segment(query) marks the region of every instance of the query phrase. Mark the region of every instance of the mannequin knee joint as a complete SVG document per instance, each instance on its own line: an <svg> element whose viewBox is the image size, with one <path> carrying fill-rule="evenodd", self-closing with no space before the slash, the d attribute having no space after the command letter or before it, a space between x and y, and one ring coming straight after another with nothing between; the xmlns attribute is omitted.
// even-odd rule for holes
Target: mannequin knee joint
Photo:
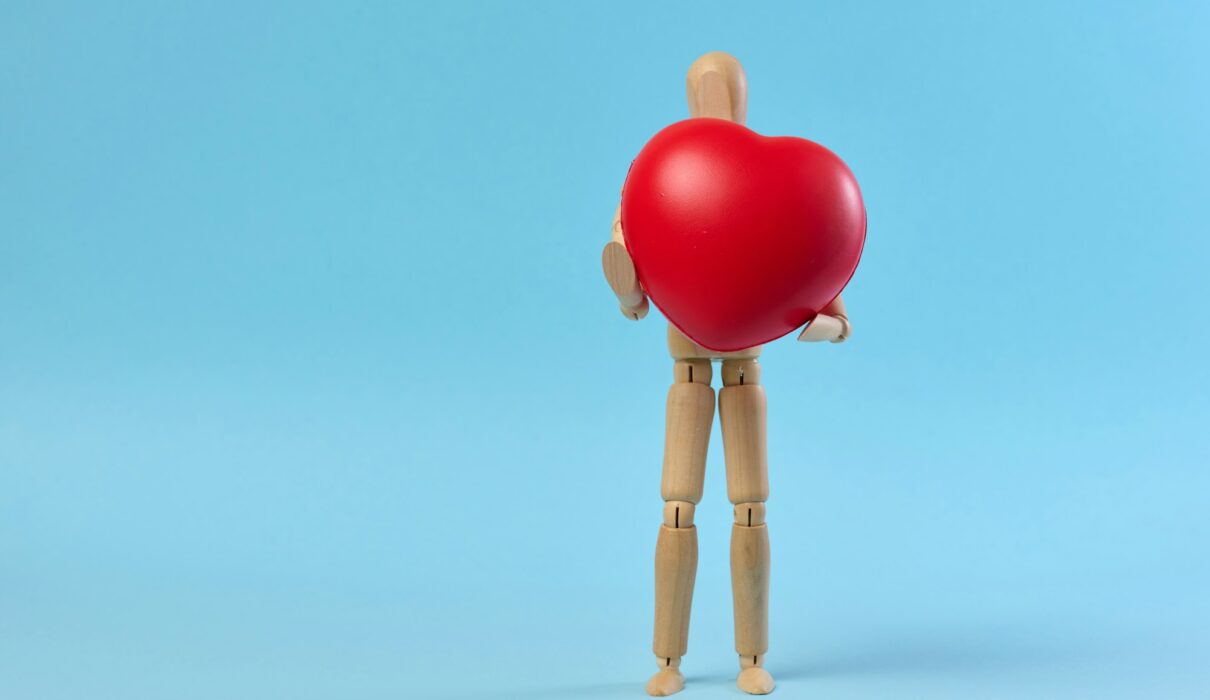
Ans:
<svg viewBox="0 0 1210 700"><path fill-rule="evenodd" d="M694 526L693 522L695 507L694 503L686 501L666 501L664 509L664 525L673 528L690 528Z"/></svg>
<svg viewBox="0 0 1210 700"><path fill-rule="evenodd" d="M724 360L722 364L722 377L724 386L760 385L760 367L757 359L736 359L734 360Z"/></svg>
<svg viewBox="0 0 1210 700"><path fill-rule="evenodd" d="M677 360L674 364L674 382L679 383L695 383L710 386L713 372L711 361L707 359L692 359L690 360Z"/></svg>
<svg viewBox="0 0 1210 700"><path fill-rule="evenodd" d="M734 510L735 524L747 527L753 527L765 523L765 504L762 502L745 502L734 504Z"/></svg>

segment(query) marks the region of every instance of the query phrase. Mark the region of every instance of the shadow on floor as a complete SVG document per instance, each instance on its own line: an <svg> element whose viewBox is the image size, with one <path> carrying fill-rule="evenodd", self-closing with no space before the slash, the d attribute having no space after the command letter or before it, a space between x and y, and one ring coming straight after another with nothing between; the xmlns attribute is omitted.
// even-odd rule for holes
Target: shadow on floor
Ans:
<svg viewBox="0 0 1210 700"><path fill-rule="evenodd" d="M783 661L779 662L771 658L770 668L778 680L791 680L859 675L924 675L972 672L987 673L1007 673L1079 664L1097 651L1085 645L1060 645L1040 639L1020 638L990 630L985 632L972 632L942 636L884 636L871 638L868 643L843 649L820 649L819 653L808 656L783 653Z"/></svg>

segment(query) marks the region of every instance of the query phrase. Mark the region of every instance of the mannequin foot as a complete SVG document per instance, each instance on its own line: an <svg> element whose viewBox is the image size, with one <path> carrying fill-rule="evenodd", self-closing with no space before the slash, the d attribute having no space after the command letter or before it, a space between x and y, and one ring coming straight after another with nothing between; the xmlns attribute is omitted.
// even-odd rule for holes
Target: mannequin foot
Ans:
<svg viewBox="0 0 1210 700"><path fill-rule="evenodd" d="M770 673L761 667L750 667L742 671L737 678L737 687L746 693L756 695L762 695L770 693L774 688L774 681Z"/></svg>
<svg viewBox="0 0 1210 700"><path fill-rule="evenodd" d="M737 678L736 684L739 689L748 694L759 695L769 694L774 688L775 684L770 673L759 665L763 660L763 655L755 657L741 657L741 671Z"/></svg>
<svg viewBox="0 0 1210 700"><path fill-rule="evenodd" d="M647 693L652 696L668 696L676 693L684 688L684 678L679 669L679 659L659 659L661 669L650 678L646 686Z"/></svg>

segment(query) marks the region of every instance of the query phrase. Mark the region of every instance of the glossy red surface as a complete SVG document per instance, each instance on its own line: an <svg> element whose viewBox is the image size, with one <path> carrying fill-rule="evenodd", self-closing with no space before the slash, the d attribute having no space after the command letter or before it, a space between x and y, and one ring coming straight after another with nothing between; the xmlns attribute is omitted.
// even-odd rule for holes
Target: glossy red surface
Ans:
<svg viewBox="0 0 1210 700"><path fill-rule="evenodd" d="M849 168L831 151L809 140L791 137L765 137L730 121L698 118L676 123L659 132L638 154L628 174L622 196L621 217L625 239L642 284L653 303L687 336L710 350L735 351L768 342L803 326L840 293L856 269L865 240L866 216L860 190Z"/></svg>

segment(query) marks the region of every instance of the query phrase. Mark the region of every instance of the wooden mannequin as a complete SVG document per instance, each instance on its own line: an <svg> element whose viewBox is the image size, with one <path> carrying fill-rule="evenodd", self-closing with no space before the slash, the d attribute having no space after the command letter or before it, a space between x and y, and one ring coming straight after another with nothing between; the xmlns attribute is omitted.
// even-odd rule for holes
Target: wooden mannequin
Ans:
<svg viewBox="0 0 1210 700"><path fill-rule="evenodd" d="M659 697L681 691L684 681L679 666L686 649L691 604L697 561L697 535L693 520L695 507L702 497L706 455L715 404L712 361L721 360L722 387L718 394L718 408L723 438L728 497L734 508L731 555L736 648L741 669L736 686L749 694L768 694L775 684L763 663L768 644L769 547L764 505L768 495L766 447L766 397L760 381L759 346L742 351L722 353L702 348L669 325L668 344L674 363L674 381L667 398L665 445L661 491L666 507L656 546L654 651L659 669L646 684L648 693ZM703 55L690 67L686 84L691 116L728 119L742 124L746 118L747 89L744 71L735 58L721 51ZM603 253L604 272L626 317L638 321L650 308L625 245L619 210L613 219L612 236ZM843 342L852 332L839 297L803 330L798 340Z"/></svg>

